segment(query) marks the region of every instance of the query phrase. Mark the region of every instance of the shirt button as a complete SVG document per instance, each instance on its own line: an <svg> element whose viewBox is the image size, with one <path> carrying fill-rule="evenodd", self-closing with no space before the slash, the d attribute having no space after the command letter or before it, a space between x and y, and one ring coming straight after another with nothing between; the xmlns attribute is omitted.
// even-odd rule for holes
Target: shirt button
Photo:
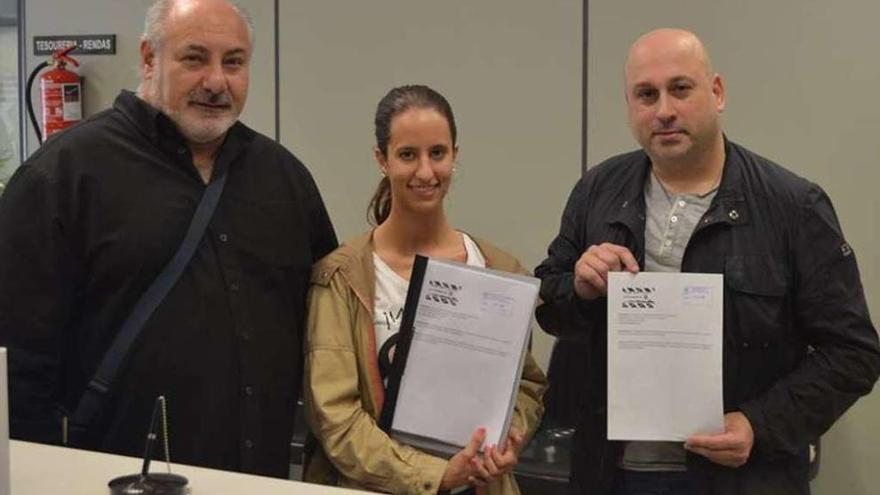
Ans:
<svg viewBox="0 0 880 495"><path fill-rule="evenodd" d="M676 223L678 219L678 217L674 215L672 216L671 216L670 220L672 223Z"/></svg>
<svg viewBox="0 0 880 495"><path fill-rule="evenodd" d="M248 449L252 449L253 447L253 441L250 439L246 439L244 442L244 446Z"/></svg>
<svg viewBox="0 0 880 495"><path fill-rule="evenodd" d="M219 240L224 243L228 241L228 235L224 233L223 233L219 235Z"/></svg>
<svg viewBox="0 0 880 495"><path fill-rule="evenodd" d="M678 203L678 204L680 207L684 207L686 206L686 202L684 200L680 200Z"/></svg>
<svg viewBox="0 0 880 495"><path fill-rule="evenodd" d="M252 396L254 391L252 386L248 385L244 387L244 391L246 395L251 396Z"/></svg>
<svg viewBox="0 0 880 495"><path fill-rule="evenodd" d="M672 241L670 240L666 240L664 243L665 246L670 246L672 245Z"/></svg>
<svg viewBox="0 0 880 495"><path fill-rule="evenodd" d="M431 490L433 485L429 482L425 482L423 485L424 490L429 491Z"/></svg>
<svg viewBox="0 0 880 495"><path fill-rule="evenodd" d="M177 150L178 154L182 155L186 153L187 152L187 148L184 146L180 146Z"/></svg>
<svg viewBox="0 0 880 495"><path fill-rule="evenodd" d="M234 292L237 292L239 289L239 285L236 283L232 283L229 285L229 289Z"/></svg>

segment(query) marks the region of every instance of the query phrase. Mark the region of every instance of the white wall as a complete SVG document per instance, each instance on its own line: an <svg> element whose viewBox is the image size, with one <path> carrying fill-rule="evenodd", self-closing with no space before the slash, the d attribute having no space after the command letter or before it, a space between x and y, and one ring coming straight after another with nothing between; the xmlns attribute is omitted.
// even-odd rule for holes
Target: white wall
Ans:
<svg viewBox="0 0 880 495"><path fill-rule="evenodd" d="M664 2L590 2L589 34L588 159L593 164L610 155L636 147L626 127L621 69L629 44L641 33L657 27L672 26L695 30L709 46L715 66L726 78L728 98L724 121L729 137L822 185L832 199L847 237L856 252L870 308L874 315L880 314L880 206L876 189L880 181L880 121L878 100L872 96L880 83L880 65L876 62L880 33L875 24L880 15L880 4L864 0L837 2L810 0L707 2L699 0L672 0ZM814 494L877 494L880 480L880 394L876 391L859 402L823 438L820 474L813 484Z"/></svg>
<svg viewBox="0 0 880 495"><path fill-rule="evenodd" d="M546 246L555 233L565 199L580 173L581 10L581 0L544 2L500 0L465 1L373 0L368 2L305 0L280 4L281 140L310 167L319 185L341 239L367 230L366 207L380 177L372 157L374 112L379 99L392 87L407 83L424 83L442 92L450 101L458 124L460 152L455 184L447 201L452 224L514 252L531 269L544 257ZM547 364L551 338L536 334L535 353L540 363Z"/></svg>

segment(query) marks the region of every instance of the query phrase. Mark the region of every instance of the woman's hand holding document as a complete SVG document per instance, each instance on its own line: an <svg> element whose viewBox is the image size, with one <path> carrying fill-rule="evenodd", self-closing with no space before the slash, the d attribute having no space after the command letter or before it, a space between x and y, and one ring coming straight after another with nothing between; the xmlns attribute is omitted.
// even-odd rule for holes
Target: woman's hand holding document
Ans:
<svg viewBox="0 0 880 495"><path fill-rule="evenodd" d="M499 446L489 446L484 450L482 458L479 455L479 451L486 438L486 431L483 427L476 430L467 445L450 459L448 466L440 485L440 490L448 490L468 484L476 486L485 486L503 475L512 471L518 461L518 454L524 444L524 437L522 433L511 429L508 434L508 439L505 445Z"/></svg>
<svg viewBox="0 0 880 495"><path fill-rule="evenodd" d="M712 434L724 431L722 384L723 276L718 274L640 272L636 273L608 272L608 439L616 440L684 441L695 434ZM713 449L714 443L706 444L703 437L696 437L699 442L692 445L697 449Z"/></svg>

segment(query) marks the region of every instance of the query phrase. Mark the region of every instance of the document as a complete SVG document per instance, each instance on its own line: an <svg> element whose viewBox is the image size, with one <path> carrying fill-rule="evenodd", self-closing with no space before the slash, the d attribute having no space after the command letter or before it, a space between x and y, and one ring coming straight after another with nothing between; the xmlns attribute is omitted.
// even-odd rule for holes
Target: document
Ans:
<svg viewBox="0 0 880 495"><path fill-rule="evenodd" d="M722 366L723 302L723 276L719 274L669 273L642 272L637 274L615 272L609 274L608 299L608 439L615 440L683 441L692 434L723 432Z"/></svg>
<svg viewBox="0 0 880 495"><path fill-rule="evenodd" d="M477 428L484 427L487 431L486 444L502 444L506 437L518 390L532 319L540 284L538 279L473 267L453 262L417 257L411 278L400 333L380 424L390 435L398 440L439 455L451 456L463 448Z"/></svg>

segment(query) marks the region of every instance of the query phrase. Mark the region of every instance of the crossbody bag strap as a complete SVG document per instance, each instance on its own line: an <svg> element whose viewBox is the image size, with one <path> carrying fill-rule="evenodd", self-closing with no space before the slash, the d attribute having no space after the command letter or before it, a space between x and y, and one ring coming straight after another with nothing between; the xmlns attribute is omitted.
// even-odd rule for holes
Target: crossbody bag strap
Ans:
<svg viewBox="0 0 880 495"><path fill-rule="evenodd" d="M105 396L109 393L124 360L149 319L181 276L197 249L218 204L226 181L228 167L223 167L219 174L208 184L197 207L185 237L175 254L139 299L103 358L95 374L90 381L70 419L74 425L87 426L95 419L102 408Z"/></svg>

